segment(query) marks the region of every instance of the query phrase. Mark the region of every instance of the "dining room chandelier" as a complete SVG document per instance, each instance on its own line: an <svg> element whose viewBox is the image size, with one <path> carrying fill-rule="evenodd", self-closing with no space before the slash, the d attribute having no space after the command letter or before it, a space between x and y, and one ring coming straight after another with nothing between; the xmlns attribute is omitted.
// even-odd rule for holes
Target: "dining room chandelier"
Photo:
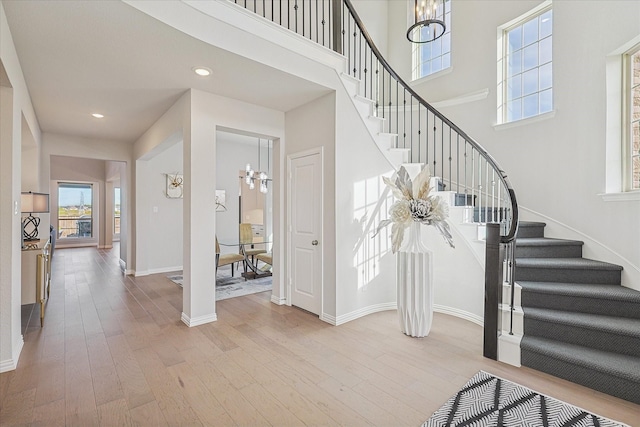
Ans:
<svg viewBox="0 0 640 427"><path fill-rule="evenodd" d="M272 180L267 176L270 168L270 154L271 150L270 147L271 141L267 139L267 171L261 171L261 139L258 137L258 169L257 171L252 168L250 163L246 163L245 174L245 181L250 190L254 190L256 181L259 181L259 189L261 193L266 194L268 191L267 182Z"/></svg>
<svg viewBox="0 0 640 427"><path fill-rule="evenodd" d="M406 35L408 40L414 43L427 43L438 39L446 32L446 25L444 20L446 4L449 0L414 0L414 22L409 28Z"/></svg>

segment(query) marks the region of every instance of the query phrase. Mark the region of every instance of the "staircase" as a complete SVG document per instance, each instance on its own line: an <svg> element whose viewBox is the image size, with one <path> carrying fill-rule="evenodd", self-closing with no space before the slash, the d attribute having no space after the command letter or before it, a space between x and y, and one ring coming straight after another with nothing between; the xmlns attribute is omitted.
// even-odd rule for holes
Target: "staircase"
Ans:
<svg viewBox="0 0 640 427"><path fill-rule="evenodd" d="M521 221L516 239L516 261L515 280L521 288L521 303L524 314L524 335L521 341L521 364L635 403L640 403L640 292L621 286L621 267L613 264L582 258L582 242L569 240L544 238L545 223Z"/></svg>
<svg viewBox="0 0 640 427"><path fill-rule="evenodd" d="M519 223L517 200L506 174L484 148L427 102L396 74L372 41L350 0L323 3L315 13L296 2L274 9L271 2L249 2L253 12L339 53L346 62L346 70L338 70L343 85L358 111L372 139L393 166L428 164L432 173L450 194L449 200L460 220L459 228L486 272L492 273L485 283L485 296L492 296L485 310L485 353L492 357L495 346L487 343L487 336L495 338L500 323L507 328L502 344L515 362L640 404L640 293L621 286L621 266L582 258L582 242L544 238L544 223ZM500 236L487 246L506 248L507 258L499 260L506 268L503 302L514 298L513 308L506 304L501 305L502 322L497 322L499 291L493 292L500 281L499 268L485 259L483 250L486 223L500 223ZM515 287L511 258L515 251ZM246 7L247 1L231 0Z"/></svg>

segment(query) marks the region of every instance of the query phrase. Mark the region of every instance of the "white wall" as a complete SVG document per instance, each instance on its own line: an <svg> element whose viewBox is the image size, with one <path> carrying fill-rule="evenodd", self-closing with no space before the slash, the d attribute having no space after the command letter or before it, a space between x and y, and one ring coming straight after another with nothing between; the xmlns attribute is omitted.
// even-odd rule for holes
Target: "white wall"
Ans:
<svg viewBox="0 0 640 427"><path fill-rule="evenodd" d="M145 181L147 161L156 155L156 150L179 134L183 140L183 169L184 175L183 222L183 273L184 277L182 321L191 327L216 320L215 305L215 279L212 266L215 255L214 237L216 232L215 209L216 169L216 130L243 132L247 134L261 135L284 141L284 113L212 94L190 90L133 145L136 158L136 217L141 219L152 206L143 190L150 185ZM140 257L149 249L151 230L139 219L136 228L136 249ZM283 292L283 284L276 265L274 269L274 295L278 298ZM278 195L274 193L275 217L280 212ZM279 144L274 151L274 156L279 156ZM278 227L276 234L282 233ZM276 237L276 246L280 244Z"/></svg>
<svg viewBox="0 0 640 427"><path fill-rule="evenodd" d="M323 273L322 318L331 320L336 318L336 221L334 216L335 210L335 194L336 190L335 177L336 105L335 94L330 94L290 111L286 113L286 131L287 145L285 151L285 157L296 153L319 147L323 147L323 183L324 195L314 195L323 198L323 228L320 243L322 251ZM290 224L291 219L287 216L285 220L285 224ZM284 268L291 268L286 258Z"/></svg>
<svg viewBox="0 0 640 427"><path fill-rule="evenodd" d="M121 237L121 258L126 269L130 270L133 264L132 255L132 248L133 240L131 235L132 227L127 228L126 224L132 224L132 211L127 209L134 197L128 189L132 174L132 146L129 142L90 139L74 136L49 133L44 133L42 137L42 169L41 173L48 181L51 176L51 156L59 156L106 161L119 161L125 164L121 182L123 210L125 228ZM103 165L100 179L104 187L105 169ZM52 193L57 189L50 185L49 192Z"/></svg>
<svg viewBox="0 0 640 427"><path fill-rule="evenodd" d="M103 231L105 220L104 200L105 194L105 162L101 160L76 158L63 156L50 156L50 174L51 178L50 189L50 216L51 222L59 234L58 223L58 190L57 186L58 182L84 182L92 184L92 209L93 229L91 238L81 238L57 239L56 247L87 246L104 246L105 235ZM41 237L46 230L40 230Z"/></svg>
<svg viewBox="0 0 640 427"><path fill-rule="evenodd" d="M145 182L149 184L140 190L146 193L146 200L148 205L144 211L140 212L139 221L145 221L148 230L147 241L147 252L138 255L137 260L138 265L146 261L146 267L144 271L148 274L181 270L183 262L183 236L182 232L183 214L183 198L172 199L165 196L166 186L166 173L182 172L183 166L182 162L183 148L182 142L178 142L147 161ZM136 275L140 275L144 272L136 269Z"/></svg>
<svg viewBox="0 0 640 427"><path fill-rule="evenodd" d="M547 236L585 240L584 256L623 265L623 285L640 289L640 204L637 200L605 202L599 194L605 192L606 76L606 56L628 41L640 34L640 2L616 1L554 1L553 50L555 116L545 121L523 122L513 126L495 127L497 98L496 87L496 36L498 27L538 5L541 1L452 2L452 72L420 83L413 88L428 101L432 103L487 89L490 93L486 98L470 103L442 108L442 112L486 148L508 174L522 208L522 219L542 220L548 224ZM392 64L407 78L411 59L407 40L390 37L389 52L404 52L394 56ZM403 1L390 1L391 14L398 22L407 5ZM388 28L396 32L405 24L397 22ZM594 27L609 29L593 37Z"/></svg>
<svg viewBox="0 0 640 427"><path fill-rule="evenodd" d="M339 189L335 195L336 236L340 236L336 250L336 278L337 324L371 312L396 308L396 284L395 257L391 254L389 233L384 232L373 238L375 230L381 219L387 218L388 204L383 204L380 210L375 209L384 192L383 175L390 176L393 172L393 168L372 140L364 124L344 91L338 91L336 95L337 99L338 113L336 117L336 182Z"/></svg>
<svg viewBox="0 0 640 427"><path fill-rule="evenodd" d="M41 144L41 133L11 35L3 5L0 3L0 65L6 74L7 80L0 89L0 229L3 237L0 241L0 372L16 369L23 342L20 330L21 279L20 220L21 163L22 123L23 117L37 146Z"/></svg>
<svg viewBox="0 0 640 427"><path fill-rule="evenodd" d="M363 22L367 31L373 40L376 46L385 58L388 56L388 22L386 18L389 12L388 2L377 0L351 0L356 12Z"/></svg>

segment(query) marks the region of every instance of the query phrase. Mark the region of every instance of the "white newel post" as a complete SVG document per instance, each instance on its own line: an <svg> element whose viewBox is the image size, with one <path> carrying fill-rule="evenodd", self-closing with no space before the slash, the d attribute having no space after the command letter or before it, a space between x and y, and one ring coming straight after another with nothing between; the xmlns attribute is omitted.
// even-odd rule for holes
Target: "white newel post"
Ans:
<svg viewBox="0 0 640 427"><path fill-rule="evenodd" d="M423 337L428 335L431 328L433 316L433 270L432 253L422 242L421 230L422 224L418 222L412 222L406 231L402 244L397 254L397 298L398 312L401 330L407 335L414 337Z"/></svg>

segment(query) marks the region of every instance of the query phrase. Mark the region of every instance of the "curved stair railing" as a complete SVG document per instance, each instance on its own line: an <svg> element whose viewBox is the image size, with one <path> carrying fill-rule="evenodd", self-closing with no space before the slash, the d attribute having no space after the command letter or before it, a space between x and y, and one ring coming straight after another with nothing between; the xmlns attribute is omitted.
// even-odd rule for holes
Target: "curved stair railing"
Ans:
<svg viewBox="0 0 640 427"><path fill-rule="evenodd" d="M513 316L513 290L515 240L518 224L518 207L515 193L505 172L485 149L465 132L434 108L407 84L393 69L376 46L350 0L231 0L236 3L315 42L346 56L348 74L360 81L360 95L374 102L374 116L383 121L383 133L395 136L394 148L406 150L409 162L428 164L432 175L438 177L445 190L455 192L456 204L469 207L470 221L486 225L487 252L485 270L485 356L497 359L497 339L502 328L499 310L502 300L502 283L508 281L511 287L511 324Z"/></svg>

